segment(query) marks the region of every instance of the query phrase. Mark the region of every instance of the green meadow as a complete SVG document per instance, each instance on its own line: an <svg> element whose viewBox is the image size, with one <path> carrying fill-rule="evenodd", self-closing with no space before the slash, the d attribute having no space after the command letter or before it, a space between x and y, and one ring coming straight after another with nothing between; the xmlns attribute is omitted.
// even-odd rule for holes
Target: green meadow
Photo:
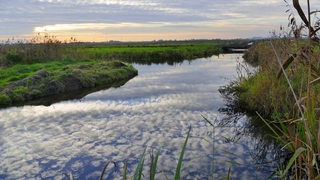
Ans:
<svg viewBox="0 0 320 180"><path fill-rule="evenodd" d="M220 53L220 49L215 42L199 42L189 43L177 42L175 43L132 43L121 45L97 45L92 47L88 45L78 49L79 53L85 57L97 59L120 59L120 60L132 63L141 63L145 64L156 63L171 63L179 61L195 59L196 58L209 57L213 55L217 55Z"/></svg>

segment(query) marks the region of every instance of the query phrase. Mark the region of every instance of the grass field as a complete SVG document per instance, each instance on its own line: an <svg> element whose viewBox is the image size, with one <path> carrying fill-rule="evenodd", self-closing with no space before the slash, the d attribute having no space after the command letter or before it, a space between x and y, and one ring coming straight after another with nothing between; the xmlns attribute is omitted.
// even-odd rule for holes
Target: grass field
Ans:
<svg viewBox="0 0 320 180"><path fill-rule="evenodd" d="M84 57L86 56L90 58L99 59L120 59L127 62L144 63L150 64L151 63L162 63L169 62L180 61L188 59L190 60L196 58L209 57L213 55L219 55L220 51L219 47L213 43L199 43L191 44L177 43L175 44L147 44L141 45L137 44L119 45L100 46L96 47L88 47L80 48L79 51Z"/></svg>

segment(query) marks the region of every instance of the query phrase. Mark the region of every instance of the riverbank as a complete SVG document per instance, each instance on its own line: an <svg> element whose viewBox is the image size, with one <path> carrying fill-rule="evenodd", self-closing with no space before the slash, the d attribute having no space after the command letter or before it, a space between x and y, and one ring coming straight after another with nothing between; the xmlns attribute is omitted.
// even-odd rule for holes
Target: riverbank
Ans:
<svg viewBox="0 0 320 180"><path fill-rule="evenodd" d="M130 66L124 65L120 67L114 67L114 60L120 60L121 62L143 64L157 64L164 63L171 64L180 63L189 58L189 60L217 55L221 52L221 45L239 41L199 40L179 41L139 42L84 43L78 42L73 38L69 41L62 42L54 36L39 34L29 42L7 42L0 45L0 106L5 107L16 104L21 104L41 98L60 94L60 95L80 90L84 88L88 89L103 84L107 87L112 84L122 84L138 73ZM104 80L104 83L99 82Z"/></svg>
<svg viewBox="0 0 320 180"><path fill-rule="evenodd" d="M246 74L248 70L243 68L239 71L246 76L241 75L238 80L223 88L221 92L230 97L236 106L243 111L255 113L256 112L271 121L279 121L283 119L288 119L297 118L299 115L295 106L295 100L278 63L269 41L259 43L250 48L249 51L244 54L244 58L245 62L256 69L255 73ZM301 98L305 96L307 92L308 72L307 68L300 58L295 60L296 61L291 62L287 55L292 53L286 51L296 51L297 47L291 43L290 47L287 41L273 41L273 43L279 51L277 53L280 57L281 62L286 69L286 73L291 83L293 89L299 96ZM314 69L319 69L319 65L315 64ZM315 52L314 57L320 52ZM315 86L316 92L319 86Z"/></svg>
<svg viewBox="0 0 320 180"><path fill-rule="evenodd" d="M320 53L319 42L315 41L285 39L262 42L250 48L244 56L246 63L250 64L256 68L256 72L247 74L244 76L240 74L238 80L225 87L220 90L228 99L232 106L237 107L242 111L255 113L259 115L261 120L265 122L267 126L271 128L277 141L290 151L292 156L285 168L278 171L280 177L289 176L310 177L317 177L320 163L318 155L320 151L320 125L319 121L320 115L319 111L320 103L320 66L319 61ZM299 168L306 169L306 172L300 172ZM241 70L245 72L246 68Z"/></svg>
<svg viewBox="0 0 320 180"><path fill-rule="evenodd" d="M0 107L6 107L20 103L31 101L45 97L68 93L96 87L110 87L115 84L119 84L119 82L125 82L132 78L138 74L137 70L130 65L116 61L105 62L91 61L69 61L65 62L56 62L27 65L17 65L5 69L1 69L0 94Z"/></svg>

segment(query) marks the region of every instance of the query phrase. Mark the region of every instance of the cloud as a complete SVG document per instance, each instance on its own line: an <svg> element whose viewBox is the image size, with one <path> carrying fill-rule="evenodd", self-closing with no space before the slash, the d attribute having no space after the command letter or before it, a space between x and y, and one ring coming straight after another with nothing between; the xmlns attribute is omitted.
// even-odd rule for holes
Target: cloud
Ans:
<svg viewBox="0 0 320 180"><path fill-rule="evenodd" d="M282 24L286 24L287 18L284 12L286 9L285 4L277 1L271 1L265 2L253 0L239 1L238 0L226 1L219 0L214 2L206 0L192 1L176 0L178 1L162 0L99 0L33 0L27 3L22 0L13 0L11 1L5 1L0 8L0 30L1 38L8 38L8 36L19 36L23 35L32 36L34 30L38 31L46 29L61 29L57 33L66 36L78 36L84 39L91 39L100 41L114 39L128 40L132 39L137 40L149 40L156 39L160 36L163 39L177 39L229 37L245 37L251 34L255 35L268 36L269 31ZM244 27L253 22L257 23L260 20L264 20L257 24L265 27L256 26L250 29L237 32L234 28L232 33L228 30L235 27L227 26L217 30L215 25L223 21L226 25L235 24L240 28ZM178 38L173 38L174 34L177 34ZM64 33L61 32L65 29Z"/></svg>
<svg viewBox="0 0 320 180"><path fill-rule="evenodd" d="M177 23L169 22L154 22L152 23L89 23L67 24L60 24L48 25L40 27L35 27L34 30L35 33L40 32L46 32L51 34L55 34L56 36L68 38L71 35L77 37L82 37L81 41L84 40L83 37L87 37L88 41L105 41L107 38L115 40L121 40L126 41L126 39L135 40L141 40L142 38L145 40L154 40L154 36L160 39L183 39L200 38L202 35L205 39L208 35L207 29L215 28L211 26L213 25L206 22L175 22ZM193 33L197 28L197 34ZM95 37L92 37L92 34L95 34Z"/></svg>
<svg viewBox="0 0 320 180"><path fill-rule="evenodd" d="M241 38L261 36L264 37L270 36L269 32L279 29L280 26L286 26L288 22L286 12L287 8L284 2L275 0L267 1L247 0L243 1L235 0L226 1L218 0L213 2L208 0L190 1L179 0L175 1L165 0L122 0L95 0L91 1L87 0L33 0L27 3L22 0L3 1L0 10L0 39L6 39L13 36L29 38L36 32L42 31L46 30L63 39L74 37L82 41L105 41L110 40L133 41L145 40L166 39L227 38ZM313 10L320 6L320 2L312 2ZM302 3L305 8L305 2Z"/></svg>
<svg viewBox="0 0 320 180"><path fill-rule="evenodd" d="M269 5L282 5L283 3L283 2L276 0L261 1L259 0L244 0L239 2L241 3L241 4L253 6L258 5L264 5L262 6Z"/></svg>
<svg viewBox="0 0 320 180"><path fill-rule="evenodd" d="M61 31L80 30L95 30L110 29L129 28L157 28L167 26L165 27L171 26L175 26L176 28L177 23L163 22L156 22L152 23L113 23L115 24L107 23L89 23L69 24L62 24L48 25L41 27L35 27L34 30L35 32L52 31ZM194 23L180 23L183 25L194 25Z"/></svg>
<svg viewBox="0 0 320 180"><path fill-rule="evenodd" d="M154 0L153 1L147 0L120 0L122 1L116 0L76 0L72 1L66 0L37 0L40 2L44 3L44 2L56 4L73 5L91 5L95 6L98 5L102 5L106 7L106 10L108 10L108 7L119 7L133 9L139 9L149 11L157 11L176 14L177 13L182 13L186 12L184 9L180 8L174 8L166 6L160 1L159 2Z"/></svg>
<svg viewBox="0 0 320 180"><path fill-rule="evenodd" d="M97 4L102 5L113 5L130 6L156 6L160 4L149 0L110 0L37 0L40 2L54 3L69 4L80 4L93 5Z"/></svg>

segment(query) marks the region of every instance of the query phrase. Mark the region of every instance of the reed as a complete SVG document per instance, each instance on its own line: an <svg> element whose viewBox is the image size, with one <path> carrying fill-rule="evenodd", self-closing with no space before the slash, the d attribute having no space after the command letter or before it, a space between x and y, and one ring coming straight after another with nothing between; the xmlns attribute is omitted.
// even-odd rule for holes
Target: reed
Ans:
<svg viewBox="0 0 320 180"><path fill-rule="evenodd" d="M16 64L30 64L43 62L47 62L66 59L66 58L74 56L77 54L74 47L76 43L77 45L76 39L72 38L69 40L62 41L58 40L56 36L50 35L47 33L39 33L30 40L15 40L14 38L10 39L3 44L0 44L0 67L5 67L10 66Z"/></svg>
<svg viewBox="0 0 320 180"><path fill-rule="evenodd" d="M292 0L290 3L284 0L288 7L289 19L289 26L290 31L280 39L270 41L261 43L252 48L245 56L249 63L255 64L258 70L256 74L243 79L239 82L234 83L229 93L235 96L238 104L242 106L248 106L250 111L256 111L260 117L268 126L272 130L277 141L282 144L284 149L289 149L291 153L290 157L284 168L276 170L279 178L302 179L320 179L320 114L319 110L320 104L320 72L320 65L319 61L320 53L319 48L320 46L318 34L320 30L320 20L316 15L317 11L311 11L311 5L310 0L307 0L307 6L305 11L301 6L299 0ZM297 13L300 20L295 17L293 10ZM298 21L302 22L301 26Z"/></svg>
<svg viewBox="0 0 320 180"><path fill-rule="evenodd" d="M307 34L307 40L298 50L295 54L288 57L286 61L282 64L277 52L272 43L271 45L281 68L282 73L278 73L278 79L283 74L291 90L291 93L294 98L297 111L297 119L296 119L280 129L285 133L283 137L287 144L292 150L293 154L284 171L277 171L281 178L287 175L289 169L293 170L296 179L306 177L309 179L319 178L320 171L319 166L320 162L319 153L320 141L319 137L320 131L319 115L316 111L320 104L316 102L318 98L317 93L319 89L314 82L318 82L320 76L318 73L319 67L317 62L320 59L314 58L313 46L319 46L319 41L317 35L317 31L319 31L318 25L320 21L319 18L313 26L311 16L315 12L311 12L310 0L307 0L307 7L306 14L302 9L298 0L293 0L293 5L302 21L304 24L297 28L294 17L290 14L291 20L290 26L295 36L295 41L303 41L299 38L303 36L299 31L306 28ZM294 61L300 61L307 75L307 84L304 92L302 92L299 99L292 87L291 82L287 75L286 70Z"/></svg>

